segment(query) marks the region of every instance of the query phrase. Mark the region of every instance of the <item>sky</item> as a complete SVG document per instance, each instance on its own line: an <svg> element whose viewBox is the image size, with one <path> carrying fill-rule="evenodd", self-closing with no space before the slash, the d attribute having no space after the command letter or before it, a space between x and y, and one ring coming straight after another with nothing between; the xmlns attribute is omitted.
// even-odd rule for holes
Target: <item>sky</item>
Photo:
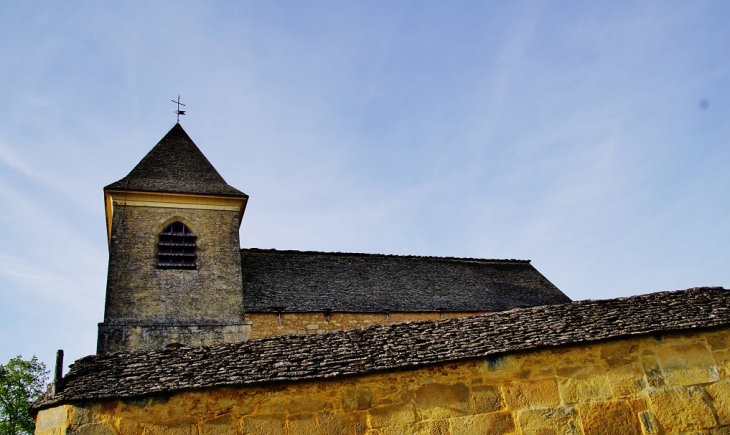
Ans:
<svg viewBox="0 0 730 435"><path fill-rule="evenodd" d="M513 1L509 2L431 1L338 1L178 2L0 2L0 361L35 355L51 368L56 349L65 349L66 363L95 352L97 324L102 321L108 257L102 187L125 176L176 122L172 100L179 95L187 110L180 123L229 184L251 195L240 231L242 247L533 260L532 264L573 300L604 299L700 286L730 286L730 29L729 1Z"/></svg>

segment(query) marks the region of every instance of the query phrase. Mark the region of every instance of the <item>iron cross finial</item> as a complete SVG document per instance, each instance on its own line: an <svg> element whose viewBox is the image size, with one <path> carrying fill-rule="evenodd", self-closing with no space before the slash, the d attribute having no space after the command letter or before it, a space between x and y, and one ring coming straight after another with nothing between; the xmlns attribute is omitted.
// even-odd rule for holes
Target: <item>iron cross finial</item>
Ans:
<svg viewBox="0 0 730 435"><path fill-rule="evenodd" d="M186 115L185 110L180 111L180 106L181 106L185 107L186 105L180 102L180 95L178 95L178 97L177 101L175 100L171 100L172 102L177 104L177 109L174 113L178 114L177 115L177 121L179 124L179 116L182 115Z"/></svg>

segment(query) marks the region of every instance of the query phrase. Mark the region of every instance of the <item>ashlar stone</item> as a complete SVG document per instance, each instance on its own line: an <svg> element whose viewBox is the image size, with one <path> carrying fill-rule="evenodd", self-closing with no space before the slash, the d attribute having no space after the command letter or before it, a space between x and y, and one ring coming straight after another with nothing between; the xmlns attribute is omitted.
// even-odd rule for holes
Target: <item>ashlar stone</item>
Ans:
<svg viewBox="0 0 730 435"><path fill-rule="evenodd" d="M468 414L470 410L470 392L468 387L462 383L453 384L431 383L422 386L415 391L415 400L417 409L423 419L437 419L453 417Z"/></svg>
<svg viewBox="0 0 730 435"><path fill-rule="evenodd" d="M642 435L641 426L636 414L629 405L623 402L615 401L607 402L593 402L580 405L579 410L583 429L585 435Z"/></svg>
<svg viewBox="0 0 730 435"><path fill-rule="evenodd" d="M706 402L703 389L699 387L669 387L662 389L649 391L649 395L652 409L662 427L671 432L676 432L706 429L716 425L716 420L712 410Z"/></svg>
<svg viewBox="0 0 730 435"><path fill-rule="evenodd" d="M489 413L502 410L505 406L499 390L496 386L490 385L486 385L484 386L479 386L471 387L471 393L474 406L474 411L476 414Z"/></svg>
<svg viewBox="0 0 730 435"><path fill-rule="evenodd" d="M560 397L557 385L555 379L543 379L531 381L515 382L505 384L502 388L504 397L507 404L510 409L519 409L531 406L555 406L560 404Z"/></svg>
<svg viewBox="0 0 730 435"><path fill-rule="evenodd" d="M320 431L315 418L314 414L308 413L303 414L298 414L293 416L289 416L287 420L287 427L290 434L307 435L320 435Z"/></svg>
<svg viewBox="0 0 730 435"><path fill-rule="evenodd" d="M578 420L578 413L573 407L554 407L522 410L517 413L520 433L527 434L580 435L581 432Z"/></svg>
<svg viewBox="0 0 730 435"><path fill-rule="evenodd" d="M611 397L611 388L607 377L600 372L595 374L582 374L572 378L565 379L561 379L559 383L559 388L561 396L566 404L570 404L584 401L599 400L604 400Z"/></svg>
<svg viewBox="0 0 730 435"><path fill-rule="evenodd" d="M408 425L414 423L416 420L416 414L412 404L406 403L378 407L369 410L369 422L371 427L376 428L391 426Z"/></svg>
<svg viewBox="0 0 730 435"><path fill-rule="evenodd" d="M477 433L482 434L492 434L496 435L512 433L515 429L515 425L512 416L509 412L497 412L499 413L484 414L462 417L453 418L449 420L451 425L451 433L454 435L469 435Z"/></svg>
<svg viewBox="0 0 730 435"><path fill-rule="evenodd" d="M270 414L268 415L258 415L244 418L241 426L242 434L245 435L286 435L286 430L285 425L286 421L283 414Z"/></svg>
<svg viewBox="0 0 730 435"><path fill-rule="evenodd" d="M673 346L659 346L657 351L663 370L665 382L669 385L675 385L686 386L712 382L719 380L719 374L715 365L715 361L710 351L704 346L698 343L685 343Z"/></svg>
<svg viewBox="0 0 730 435"><path fill-rule="evenodd" d="M730 382L721 382L706 386L705 389L711 398L713 406L716 412L720 424L726 425L730 425Z"/></svg>

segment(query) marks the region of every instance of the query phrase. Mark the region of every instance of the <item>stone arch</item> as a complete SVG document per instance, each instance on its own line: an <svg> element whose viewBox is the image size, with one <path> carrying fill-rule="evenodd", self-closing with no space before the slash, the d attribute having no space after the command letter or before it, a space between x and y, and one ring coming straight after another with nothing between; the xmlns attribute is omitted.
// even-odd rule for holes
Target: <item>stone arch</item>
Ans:
<svg viewBox="0 0 730 435"><path fill-rule="evenodd" d="M199 232L196 224L187 217L182 215L176 215L169 216L158 220L155 229L155 233L158 237L161 231L170 224L177 221L181 222L184 224L196 234L200 233Z"/></svg>

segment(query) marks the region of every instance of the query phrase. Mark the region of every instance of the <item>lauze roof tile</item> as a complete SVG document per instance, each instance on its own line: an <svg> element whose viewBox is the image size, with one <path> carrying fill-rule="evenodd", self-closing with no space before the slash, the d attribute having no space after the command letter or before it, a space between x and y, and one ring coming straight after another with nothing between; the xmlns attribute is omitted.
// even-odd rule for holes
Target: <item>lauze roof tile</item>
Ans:
<svg viewBox="0 0 730 435"><path fill-rule="evenodd" d="M541 274L527 260L489 260L464 258L408 256L243 249L241 253L246 312L312 312L329 310L337 312L436 311L467 312L499 311L514 308L570 302L570 299Z"/></svg>
<svg viewBox="0 0 730 435"><path fill-rule="evenodd" d="M319 335L290 335L245 342L147 352L123 352L86 357L77 361L63 379L60 393L42 398L34 406L35 411L55 404L95 399L132 397L167 393L188 389L321 379L386 370L413 368L431 364L487 357L511 352L590 342L626 336L715 327L730 325L730 291L720 288L698 288L687 290L605 300L591 300L510 310L462 318L396 324L333 332Z"/></svg>

